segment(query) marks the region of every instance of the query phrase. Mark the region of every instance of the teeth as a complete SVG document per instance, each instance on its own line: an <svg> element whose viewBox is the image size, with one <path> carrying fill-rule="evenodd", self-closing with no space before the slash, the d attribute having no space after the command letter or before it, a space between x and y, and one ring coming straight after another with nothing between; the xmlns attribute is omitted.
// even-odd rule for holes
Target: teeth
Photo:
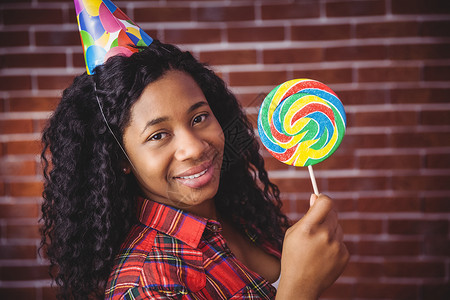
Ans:
<svg viewBox="0 0 450 300"><path fill-rule="evenodd" d="M201 176L207 172L207 169L199 173L189 176L182 176L178 178L185 179L193 179L197 178Z"/></svg>

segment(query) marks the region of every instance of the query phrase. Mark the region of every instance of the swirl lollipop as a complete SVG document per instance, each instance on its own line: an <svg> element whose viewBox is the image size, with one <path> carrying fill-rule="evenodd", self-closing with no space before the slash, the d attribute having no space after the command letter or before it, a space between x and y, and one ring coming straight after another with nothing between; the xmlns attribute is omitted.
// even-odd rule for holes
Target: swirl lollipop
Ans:
<svg viewBox="0 0 450 300"><path fill-rule="evenodd" d="M308 166L315 193L319 194L311 166L328 158L339 146L345 133L346 123L346 115L342 104L335 93L323 83L309 79L294 79L281 84L272 90L266 97L261 106L258 117L258 130L262 142L272 156L284 163L295 166Z"/></svg>

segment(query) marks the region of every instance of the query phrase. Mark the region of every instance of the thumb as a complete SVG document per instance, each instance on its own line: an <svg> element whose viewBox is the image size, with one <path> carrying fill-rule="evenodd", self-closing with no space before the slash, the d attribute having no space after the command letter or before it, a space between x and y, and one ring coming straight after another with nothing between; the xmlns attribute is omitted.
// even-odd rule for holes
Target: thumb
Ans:
<svg viewBox="0 0 450 300"><path fill-rule="evenodd" d="M313 194L310 199L311 206L308 211L303 218L303 222L310 225L321 224L325 219L332 208L332 203L331 199L321 194L318 196Z"/></svg>
<svg viewBox="0 0 450 300"><path fill-rule="evenodd" d="M315 202L318 197L316 194L311 194L310 201L310 207L314 205Z"/></svg>

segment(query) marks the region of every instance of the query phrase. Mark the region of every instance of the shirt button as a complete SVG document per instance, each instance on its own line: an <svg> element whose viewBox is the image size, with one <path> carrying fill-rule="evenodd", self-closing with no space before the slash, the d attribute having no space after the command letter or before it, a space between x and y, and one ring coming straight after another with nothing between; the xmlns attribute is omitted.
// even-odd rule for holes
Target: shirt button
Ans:
<svg viewBox="0 0 450 300"><path fill-rule="evenodd" d="M218 230L218 226L216 224L212 224L211 226L211 230L215 232Z"/></svg>

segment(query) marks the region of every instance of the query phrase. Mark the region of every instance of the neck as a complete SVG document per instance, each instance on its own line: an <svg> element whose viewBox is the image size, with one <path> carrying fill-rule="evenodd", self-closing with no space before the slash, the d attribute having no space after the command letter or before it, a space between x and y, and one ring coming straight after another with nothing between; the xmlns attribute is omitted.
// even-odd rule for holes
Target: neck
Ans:
<svg viewBox="0 0 450 300"><path fill-rule="evenodd" d="M199 216L207 219L218 220L218 215L214 199L210 199L210 200L202 202L202 203L197 205L184 208L184 210L197 215Z"/></svg>

